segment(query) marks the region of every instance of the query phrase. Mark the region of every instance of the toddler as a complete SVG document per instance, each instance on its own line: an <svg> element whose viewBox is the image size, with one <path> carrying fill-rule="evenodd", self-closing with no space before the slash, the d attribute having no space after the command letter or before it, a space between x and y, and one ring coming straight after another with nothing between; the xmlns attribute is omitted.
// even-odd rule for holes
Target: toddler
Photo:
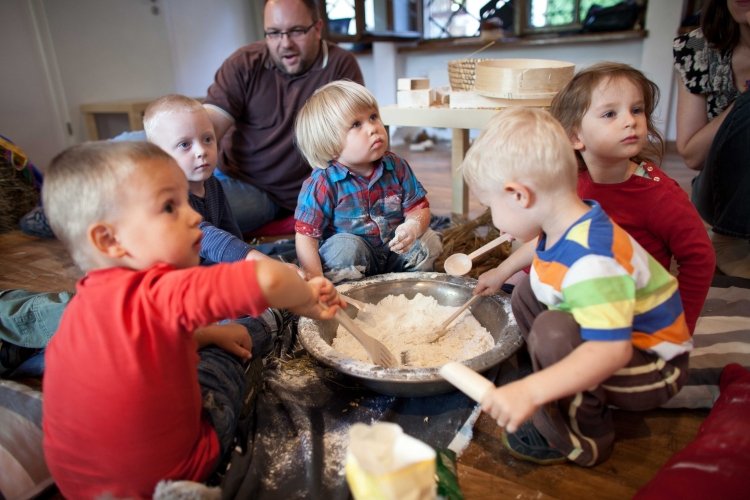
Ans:
<svg viewBox="0 0 750 500"><path fill-rule="evenodd" d="M317 90L299 112L295 124L296 140L300 150L313 169L311 176L303 183L295 213L296 249L301 268L310 276L326 275L334 282L389 272L430 270L443 248L439 236L429 228L430 212L426 192L405 160L388 151L388 136L379 115L378 105L372 94L363 86L353 82L341 80L330 83Z"/></svg>
<svg viewBox="0 0 750 500"><path fill-rule="evenodd" d="M217 145L213 125L205 108L196 100L185 96L173 94L164 96L150 103L145 112L143 123L147 138L172 156L187 177L189 189L189 204L204 218L200 226L204 233L201 248L201 260L209 262L233 262L244 258L253 259L267 257L244 241L220 182L213 175L217 162Z"/></svg>
<svg viewBox="0 0 750 500"><path fill-rule="evenodd" d="M509 256L496 270L502 280L531 262L531 273L513 289L511 308L527 345L534 373L488 392L481 406L504 428L503 444L518 458L545 464L571 461L584 466L594 466L610 457L614 439L611 405L627 410L644 410L660 406L677 393L687 378L688 354L692 345L679 297L676 279L618 225L610 220L596 201L582 201L576 193L577 163L566 132L547 111L520 107L501 110L471 147L462 166L465 179L480 201L490 207L494 225L526 244Z"/></svg>
<svg viewBox="0 0 750 500"><path fill-rule="evenodd" d="M188 182L173 158L154 144L139 142L93 142L69 148L51 161L42 191L51 226L86 275L78 282L76 295L68 305L47 350L43 410L44 451L47 464L64 497L72 498L138 498L151 496L159 479L205 480L231 450L245 386L243 361L226 350L248 342L247 331L196 329L220 319L248 313L259 315L267 306L287 308L296 313L328 320L341 304L332 283L320 277L305 282L291 268L270 258L197 267L201 245L200 216L188 204Z"/></svg>
<svg viewBox="0 0 750 500"><path fill-rule="evenodd" d="M200 227L203 233L200 252L202 265L218 262L232 262L244 259L255 259L270 258L244 241L220 182L213 175L217 162L217 144L212 123L205 108L197 100L181 95L174 94L161 97L150 103L144 114L144 128L148 140L157 145L172 156L187 178L189 189L189 205L203 217ZM297 318L284 311L269 309L258 318L244 316L232 323L228 322L204 327L217 330L224 329L237 329L239 324L247 330L251 337L251 350L244 352L240 350L234 353L246 357L256 354L257 359L269 353L286 329L295 327Z"/></svg>
<svg viewBox="0 0 750 500"><path fill-rule="evenodd" d="M682 188L655 164L662 159L663 141L653 122L653 113L659 98L658 87L638 70L624 64L604 62L581 71L555 96L550 112L562 123L576 151L579 163L578 193L581 198L596 200L608 215L639 242L663 267L669 269L675 259L680 294L688 327L693 331L709 290L715 267L715 254L707 231L695 208Z"/></svg>

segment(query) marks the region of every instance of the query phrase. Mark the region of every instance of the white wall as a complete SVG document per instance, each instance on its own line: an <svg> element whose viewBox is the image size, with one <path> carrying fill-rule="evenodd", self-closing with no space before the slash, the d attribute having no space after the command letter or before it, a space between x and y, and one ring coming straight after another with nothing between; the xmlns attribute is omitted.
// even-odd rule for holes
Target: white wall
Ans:
<svg viewBox="0 0 750 500"><path fill-rule="evenodd" d="M58 106L56 84L59 80L49 62L45 60L43 46L46 42L38 24L45 21L33 15L34 2L26 0L1 0L0 5L0 18L4 21L0 32L0 65L3 69L0 79L0 133L21 147L36 165L43 169L57 152L68 144L66 129L67 118L64 114L64 106Z"/></svg>
<svg viewBox="0 0 750 500"><path fill-rule="evenodd" d="M0 16L7 24L0 33L2 67L6 69L0 82L0 131L23 147L35 163L43 166L64 146L87 139L80 108L82 104L128 99L150 99L173 91L197 97L204 95L222 61L238 47L258 38L262 24L262 3L243 0L108 0L1 0ZM73 133L68 135L68 123Z"/></svg>
<svg viewBox="0 0 750 500"><path fill-rule="evenodd" d="M258 39L262 28L262 13L261 2L250 2L246 0L217 0L209 3L204 0L162 0L172 58L172 64L174 72L174 92L195 97L205 96L207 89L212 82L216 71L227 56L246 43Z"/></svg>
<svg viewBox="0 0 750 500"><path fill-rule="evenodd" d="M174 90L175 85L170 48L164 17L161 13L155 15L151 13L152 1L146 0L44 0L43 5L49 24L49 29L61 75L63 87L76 138L84 140L83 119L79 109L80 104L122 99L154 97Z"/></svg>

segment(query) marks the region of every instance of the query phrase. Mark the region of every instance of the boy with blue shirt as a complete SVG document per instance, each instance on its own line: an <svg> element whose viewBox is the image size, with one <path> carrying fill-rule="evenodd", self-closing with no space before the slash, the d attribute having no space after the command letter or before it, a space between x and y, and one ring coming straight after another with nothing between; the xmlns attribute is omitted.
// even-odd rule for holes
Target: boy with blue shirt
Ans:
<svg viewBox="0 0 750 500"><path fill-rule="evenodd" d="M472 146L462 166L465 179L482 203L490 207L494 225L526 244L510 255L492 274L492 280L480 278L475 294L493 294L495 282L502 282L522 268L531 264L531 274L513 289L512 310L526 342L534 370L531 375L488 392L481 405L504 429L503 443L515 457L543 464L570 462L591 467L608 459L615 441L610 404L625 410L638 411L659 407L678 392L687 379L688 356L693 344L681 305L676 279L594 203L577 197L577 163L568 138L561 125L546 111L528 108L510 108L497 114Z"/></svg>
<svg viewBox="0 0 750 500"><path fill-rule="evenodd" d="M326 85L317 90L300 111L295 122L296 139L300 151L313 168L313 172L303 185L295 214L296 248L301 267L308 276L326 276L334 282L389 272L430 270L442 247L439 236L429 228L430 214L426 192L405 160L387 151L388 137L379 115L378 104L370 92L361 85L350 81L341 80Z"/></svg>
<svg viewBox="0 0 750 500"><path fill-rule="evenodd" d="M162 148L174 158L188 179L190 204L203 218L201 225L203 236L201 255L201 262L232 262L244 259L267 258L263 254L244 241L220 182L213 176L218 160L218 149L213 125L206 110L197 100L177 94L163 96L150 103L144 114L144 129L148 140Z"/></svg>

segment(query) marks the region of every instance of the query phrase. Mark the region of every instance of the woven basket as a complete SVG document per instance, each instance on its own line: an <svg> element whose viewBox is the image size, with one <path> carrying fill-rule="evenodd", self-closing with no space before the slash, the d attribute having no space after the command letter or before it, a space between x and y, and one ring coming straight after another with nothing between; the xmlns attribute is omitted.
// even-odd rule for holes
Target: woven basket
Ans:
<svg viewBox="0 0 750 500"><path fill-rule="evenodd" d="M13 161L11 150L0 145L0 233L8 232L19 228L18 222L21 217L35 207L39 200L39 192L34 183L30 166L26 166L20 169Z"/></svg>
<svg viewBox="0 0 750 500"><path fill-rule="evenodd" d="M476 63L485 59L473 58L467 58L465 59L454 60L448 62L449 81L451 90L458 91L469 91L474 90Z"/></svg>

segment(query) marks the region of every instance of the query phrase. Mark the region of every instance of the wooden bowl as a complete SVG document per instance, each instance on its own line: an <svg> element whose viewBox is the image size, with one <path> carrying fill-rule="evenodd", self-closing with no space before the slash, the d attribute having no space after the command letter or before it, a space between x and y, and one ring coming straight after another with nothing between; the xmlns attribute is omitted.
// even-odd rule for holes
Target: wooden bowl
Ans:
<svg viewBox="0 0 750 500"><path fill-rule="evenodd" d="M575 65L569 62L552 60L518 58L520 59L488 59L477 63L474 91L484 96L507 99L539 99L552 98L573 77Z"/></svg>

